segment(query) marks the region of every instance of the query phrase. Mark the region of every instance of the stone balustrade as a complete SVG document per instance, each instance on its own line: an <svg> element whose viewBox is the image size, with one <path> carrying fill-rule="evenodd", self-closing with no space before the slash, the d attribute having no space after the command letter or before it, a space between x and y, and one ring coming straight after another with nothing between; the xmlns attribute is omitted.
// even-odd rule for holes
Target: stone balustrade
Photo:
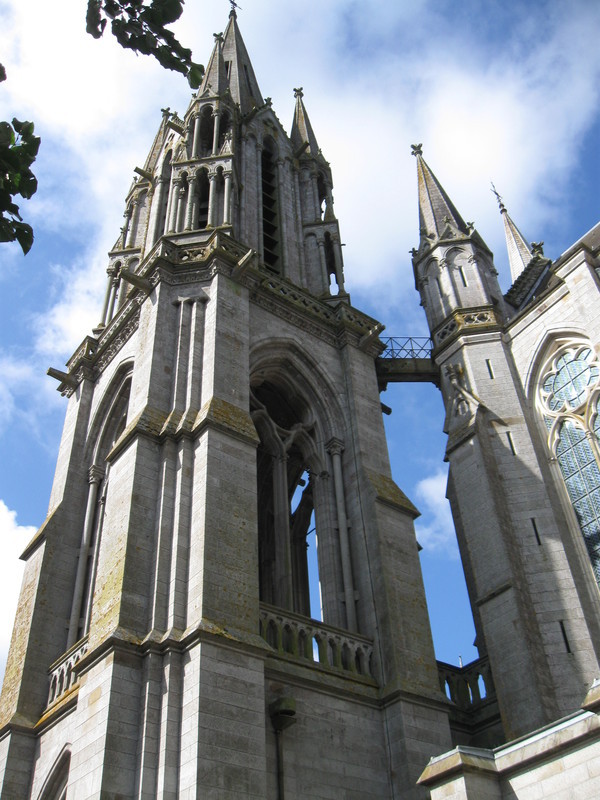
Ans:
<svg viewBox="0 0 600 800"><path fill-rule="evenodd" d="M50 687L47 708L49 708L60 699L64 696L65 693L76 685L77 681L77 677L75 667L87 651L88 647L88 643L87 636L77 642L57 661L52 664L49 670L50 678Z"/></svg>
<svg viewBox="0 0 600 800"><path fill-rule="evenodd" d="M493 682L488 658L485 656L462 667L451 665L441 661L437 661L441 689L457 707L467 712L482 702L495 700L496 694Z"/></svg>
<svg viewBox="0 0 600 800"><path fill-rule="evenodd" d="M372 679L371 665L373 645L370 639L276 607L261 603L260 608L260 632L263 639L278 653L304 663L313 663L340 673Z"/></svg>

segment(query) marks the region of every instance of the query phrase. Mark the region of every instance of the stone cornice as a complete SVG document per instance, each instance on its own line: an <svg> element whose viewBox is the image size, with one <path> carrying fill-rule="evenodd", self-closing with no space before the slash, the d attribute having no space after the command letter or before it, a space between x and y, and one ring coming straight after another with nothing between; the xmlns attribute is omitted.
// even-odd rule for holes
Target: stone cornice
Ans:
<svg viewBox="0 0 600 800"><path fill-rule="evenodd" d="M375 320L350 306L343 298L328 297L320 298L283 278L268 272L259 262L255 253L235 240L224 230L217 229L205 235L203 242L177 243L166 237L161 238L135 272L135 281L124 305L97 337L87 336L67 363L68 371L58 387L62 395L71 396L85 378L95 380L139 327L141 305L160 283L180 286L209 281L218 272L248 288L252 302L335 347L353 346L376 358L384 348L379 339L383 326Z"/></svg>

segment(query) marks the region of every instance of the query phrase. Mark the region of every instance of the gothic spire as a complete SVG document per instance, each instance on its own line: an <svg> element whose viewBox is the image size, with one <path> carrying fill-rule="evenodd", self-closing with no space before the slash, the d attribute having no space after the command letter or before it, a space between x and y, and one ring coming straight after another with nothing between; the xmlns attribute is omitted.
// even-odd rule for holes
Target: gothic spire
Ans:
<svg viewBox="0 0 600 800"><path fill-rule="evenodd" d="M239 104L242 115L249 113L252 109L264 105L264 100L261 93L244 43L237 24L237 17L234 6L232 6L226 31L225 31L222 49L222 56L232 98L235 102Z"/></svg>
<svg viewBox="0 0 600 800"><path fill-rule="evenodd" d="M461 234L465 236L471 235L472 228L465 223L452 202L427 164L422 157L422 144L412 145L412 153L417 159L419 205L419 219L421 243L426 237L431 245L437 239L452 237Z"/></svg>
<svg viewBox="0 0 600 800"><path fill-rule="evenodd" d="M513 284L534 256L532 250L525 240L518 228L508 213L500 195L496 190L492 182L492 190L497 199L504 222L505 234L508 253L511 276Z"/></svg>
<svg viewBox="0 0 600 800"><path fill-rule="evenodd" d="M301 87L294 90L296 101L293 123L290 137L295 153L301 150L304 153L315 156L319 153L319 147L303 102L303 92Z"/></svg>
<svg viewBox="0 0 600 800"><path fill-rule="evenodd" d="M198 92L199 97L208 92L212 95L222 96L228 85L227 73L223 56L223 45L224 41L223 34L214 34L215 41L215 45L206 69L204 77Z"/></svg>

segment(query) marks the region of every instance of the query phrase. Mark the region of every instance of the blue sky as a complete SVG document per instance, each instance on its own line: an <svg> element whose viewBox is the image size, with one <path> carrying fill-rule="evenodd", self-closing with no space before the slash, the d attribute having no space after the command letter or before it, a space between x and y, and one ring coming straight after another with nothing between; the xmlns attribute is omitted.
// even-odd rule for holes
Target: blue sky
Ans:
<svg viewBox="0 0 600 800"><path fill-rule="evenodd" d="M465 218L471 220L496 255L502 288L509 288L509 273L500 215L489 185L493 179L526 239L545 242L545 254L555 258L600 219L599 182L600 6L593 0L534 2L449 2L421 0L398 4L385 0L332 0L291 4L267 0L245 0L238 20L262 90L289 131L293 110L293 87L302 86L317 139L333 170L336 207L344 243L346 282L354 304L384 322L390 335L424 335L427 329L414 286L408 250L419 240L415 167L409 144L423 141L425 157ZM183 114L191 96L184 79L122 49L109 38L96 42L85 34L85 0L63 0L60 6L40 0L0 0L0 52L9 80L0 86L0 119L33 119L43 142L35 170L41 184L37 196L21 207L25 218L35 226L36 243L25 260L16 246L0 245L0 608L0 664L6 648L19 581L18 552L42 521L46 512L65 404L45 372L48 366L60 367L99 318L108 252L116 239L134 166L144 162L165 105ZM387 424L394 477L423 513L417 525L439 659L454 661L475 656L453 533L445 500L443 405L434 386L392 387L381 398L394 409ZM213 33L224 30L230 5L225 0L188 0L176 33L205 64L212 49Z"/></svg>

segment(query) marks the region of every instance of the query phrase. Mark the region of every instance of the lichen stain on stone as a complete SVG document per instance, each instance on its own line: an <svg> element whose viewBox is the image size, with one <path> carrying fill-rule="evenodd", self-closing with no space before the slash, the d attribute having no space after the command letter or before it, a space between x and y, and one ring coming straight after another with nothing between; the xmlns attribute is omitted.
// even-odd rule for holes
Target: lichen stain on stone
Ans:
<svg viewBox="0 0 600 800"><path fill-rule="evenodd" d="M219 427L224 428L238 434L257 442L259 439L253 422L249 414L238 407L220 398L213 396L210 401L204 404L197 416L194 425L195 430L203 424L213 424Z"/></svg>
<svg viewBox="0 0 600 800"><path fill-rule="evenodd" d="M413 516L413 517L420 516L420 513L404 493L390 477L374 471L366 469L367 476L372 486L376 493L378 499L389 503L399 507Z"/></svg>

